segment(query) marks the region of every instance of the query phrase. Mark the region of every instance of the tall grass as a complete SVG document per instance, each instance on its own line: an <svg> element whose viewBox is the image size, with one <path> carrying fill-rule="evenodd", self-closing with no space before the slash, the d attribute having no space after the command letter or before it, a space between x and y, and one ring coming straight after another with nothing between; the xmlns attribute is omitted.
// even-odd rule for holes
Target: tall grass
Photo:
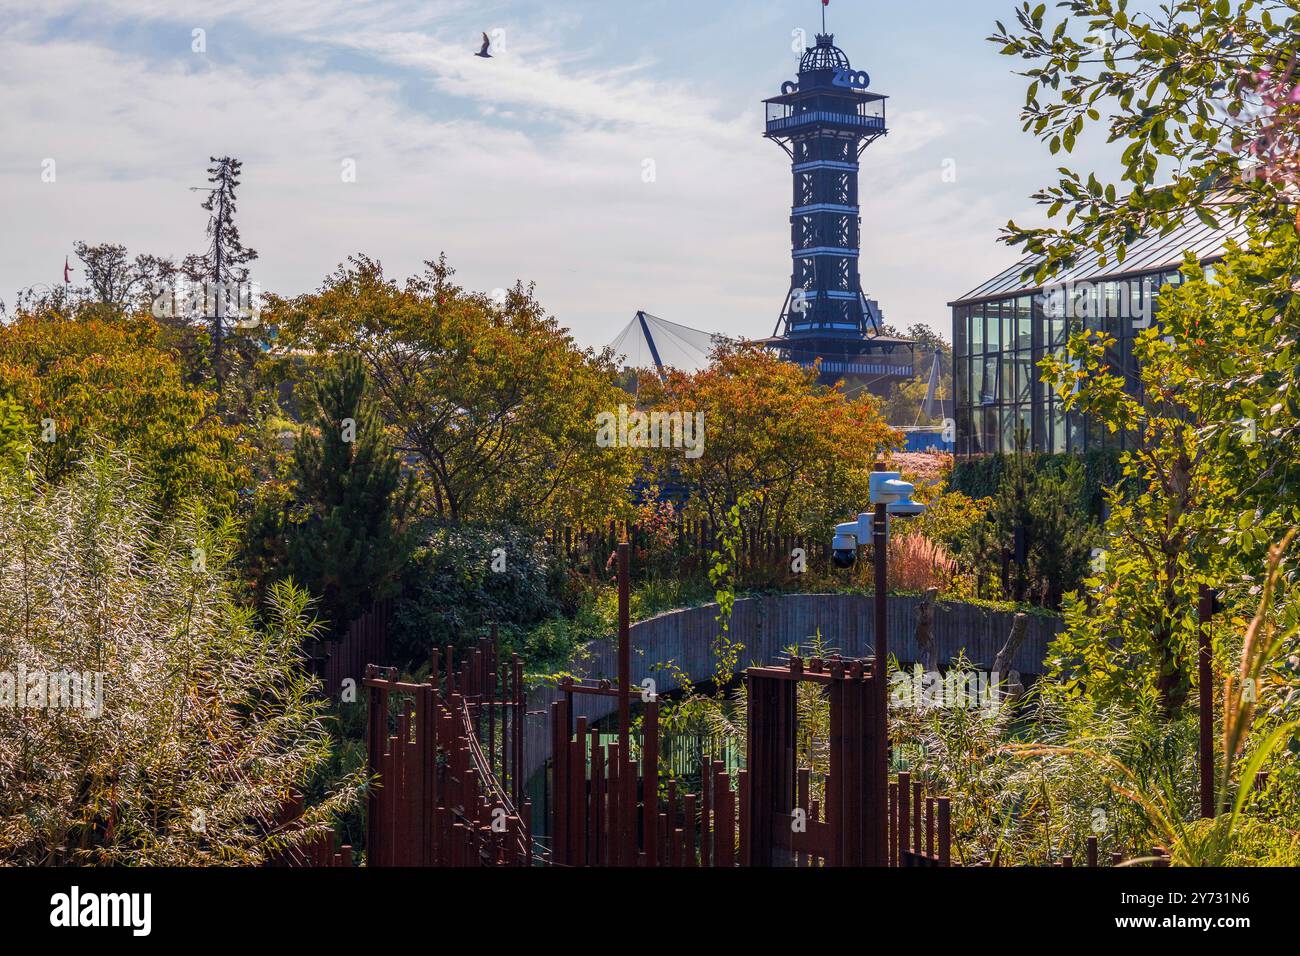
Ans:
<svg viewBox="0 0 1300 956"><path fill-rule="evenodd" d="M257 627L249 611L236 605L227 572L230 542L196 505L165 525L154 518L148 493L121 457L93 459L65 484L35 489L16 477L0 478L0 672L101 672L104 706L98 715L62 708L0 705L0 861L29 864L148 865L253 864L320 831L333 812L355 798L359 781L350 780L306 816L306 827L292 836L274 833L274 824L291 791L305 786L329 758L329 739L316 684L301 667L302 647L316 632L305 593L285 582L271 590L268 625Z"/></svg>

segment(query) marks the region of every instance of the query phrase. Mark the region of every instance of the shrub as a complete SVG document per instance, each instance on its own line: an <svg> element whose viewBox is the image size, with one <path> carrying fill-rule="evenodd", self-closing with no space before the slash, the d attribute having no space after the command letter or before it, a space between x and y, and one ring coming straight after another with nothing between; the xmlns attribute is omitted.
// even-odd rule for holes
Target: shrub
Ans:
<svg viewBox="0 0 1300 956"><path fill-rule="evenodd" d="M293 838L270 831L290 792L305 785L329 760L329 738L315 684L301 665L303 643L315 636L305 594L286 582L271 589L267 626L256 628L250 612L235 605L226 566L230 540L210 531L202 508L187 504L172 523L159 522L148 504L151 493L119 458L92 457L61 486L34 490L12 478L0 478L0 671L14 678L15 672L101 674L103 694L97 709L16 705L19 698L4 699L4 675L0 679L0 860L23 864L151 865L256 864L320 827L358 794L358 783L350 779L307 815L310 829Z"/></svg>
<svg viewBox="0 0 1300 956"><path fill-rule="evenodd" d="M1125 479L1118 450L1102 449L1079 454L1067 453L1050 454L1026 453L1030 469L1037 474L1059 474L1076 462L1082 466L1083 477L1077 505L1097 519L1103 515L1106 491L1124 485ZM950 481L951 488L976 499L996 496L1015 455L998 453L959 460L954 465Z"/></svg>
<svg viewBox="0 0 1300 956"><path fill-rule="evenodd" d="M395 608L390 643L399 660L416 668L427 661L433 648L453 645L462 649L477 639L490 624L496 622L503 631L507 645L519 645L518 633L552 616L559 609L552 593L559 590L561 569L549 558L544 543L515 527L437 526L428 531L403 571L401 592Z"/></svg>

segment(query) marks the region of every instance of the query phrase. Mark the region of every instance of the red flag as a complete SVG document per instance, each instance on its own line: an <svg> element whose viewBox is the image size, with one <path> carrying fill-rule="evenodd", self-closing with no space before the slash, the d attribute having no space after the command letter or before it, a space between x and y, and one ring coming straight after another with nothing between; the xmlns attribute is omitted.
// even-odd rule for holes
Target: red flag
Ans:
<svg viewBox="0 0 1300 956"><path fill-rule="evenodd" d="M67 258L65 255L64 280L65 284L69 284L71 280L70 271L70 266Z"/></svg>

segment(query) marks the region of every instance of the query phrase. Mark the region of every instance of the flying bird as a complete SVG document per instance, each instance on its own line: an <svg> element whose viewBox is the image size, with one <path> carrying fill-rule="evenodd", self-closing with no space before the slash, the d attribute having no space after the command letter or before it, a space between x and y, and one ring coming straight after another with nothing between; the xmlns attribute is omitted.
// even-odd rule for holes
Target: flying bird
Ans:
<svg viewBox="0 0 1300 956"><path fill-rule="evenodd" d="M483 41L481 50L474 55L484 58L492 58L492 54L488 52L490 47L491 41L487 33L485 31L482 35Z"/></svg>

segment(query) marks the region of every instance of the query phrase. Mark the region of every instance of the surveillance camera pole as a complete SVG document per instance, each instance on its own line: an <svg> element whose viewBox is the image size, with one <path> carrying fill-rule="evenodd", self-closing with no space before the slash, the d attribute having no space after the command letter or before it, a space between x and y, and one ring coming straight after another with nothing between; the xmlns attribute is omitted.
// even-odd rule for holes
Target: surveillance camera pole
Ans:
<svg viewBox="0 0 1300 956"><path fill-rule="evenodd" d="M875 661L874 674L883 692L886 676L886 660L888 652L887 619L887 561L888 519L887 504L878 501L874 507L872 534L875 580L874 585L874 627ZM887 464L882 461L877 461L872 468L877 472L887 471Z"/></svg>
<svg viewBox="0 0 1300 956"><path fill-rule="evenodd" d="M874 572L874 633L875 655L873 673L877 696L876 738L882 743L875 750L876 760L883 760L883 766L874 767L875 792L874 797L878 807L876 833L880 853L884 854L888 841L885 819L888 800L888 777L891 751L889 732L887 673L888 638L887 627L887 571L888 505L883 502L876 502L874 509L872 529ZM872 468L878 472L886 471L887 465L878 459ZM885 859L882 854L873 862L877 865L885 865Z"/></svg>

